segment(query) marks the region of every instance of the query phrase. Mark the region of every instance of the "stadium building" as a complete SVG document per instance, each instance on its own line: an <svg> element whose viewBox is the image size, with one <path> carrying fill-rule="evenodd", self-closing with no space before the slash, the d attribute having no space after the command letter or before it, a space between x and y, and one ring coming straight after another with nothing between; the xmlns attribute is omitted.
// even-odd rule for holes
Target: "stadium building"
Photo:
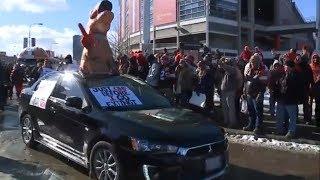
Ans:
<svg viewBox="0 0 320 180"><path fill-rule="evenodd" d="M280 51L287 50L291 48L301 48L304 44L313 48L317 47L315 41L317 34L316 22L311 20L305 19L295 4L292 0L270 0L266 1L258 0L149 0L150 12L148 19L150 23L150 42L157 51L164 48L173 49L190 45L195 45L208 44L211 49L219 49L226 54L233 55L237 55L242 49L244 45L248 45L252 47L257 46L266 51L274 48ZM120 0L120 6L121 10L120 17L120 38L127 50L133 50L140 49L143 39L144 20L145 16L144 0ZM316 6L320 6L319 1Z"/></svg>

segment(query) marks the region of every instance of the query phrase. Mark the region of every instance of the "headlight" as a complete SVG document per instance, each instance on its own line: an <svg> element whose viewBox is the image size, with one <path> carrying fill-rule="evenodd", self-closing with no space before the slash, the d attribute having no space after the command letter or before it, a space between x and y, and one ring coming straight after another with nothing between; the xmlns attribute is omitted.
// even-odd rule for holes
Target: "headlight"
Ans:
<svg viewBox="0 0 320 180"><path fill-rule="evenodd" d="M176 153L178 149L178 147L170 145L166 145L160 144L151 143L145 140L141 140L133 138L131 138L131 141L132 147L135 151L146 152L151 152L168 153Z"/></svg>

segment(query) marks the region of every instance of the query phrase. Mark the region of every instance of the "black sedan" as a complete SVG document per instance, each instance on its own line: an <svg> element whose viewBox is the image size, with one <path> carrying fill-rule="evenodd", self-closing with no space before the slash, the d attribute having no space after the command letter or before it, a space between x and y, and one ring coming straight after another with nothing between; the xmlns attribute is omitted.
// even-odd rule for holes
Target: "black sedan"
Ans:
<svg viewBox="0 0 320 180"><path fill-rule="evenodd" d="M190 110L176 108L172 107L168 100L146 84L138 79L130 76L111 76L89 77L85 78L76 73L52 73L44 76L31 86L24 89L20 99L19 114L22 130L22 138L25 144L30 148L34 147L40 143L60 154L90 170L90 176L95 179L104 180L108 179L113 180L132 179L131 174L140 174L142 179L214 179L223 175L228 167L228 144L222 129L216 126L205 117Z"/></svg>

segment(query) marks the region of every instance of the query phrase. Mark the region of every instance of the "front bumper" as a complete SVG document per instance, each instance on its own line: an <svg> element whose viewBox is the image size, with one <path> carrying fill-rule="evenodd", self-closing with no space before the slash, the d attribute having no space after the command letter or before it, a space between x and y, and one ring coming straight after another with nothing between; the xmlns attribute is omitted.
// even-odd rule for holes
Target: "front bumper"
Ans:
<svg viewBox="0 0 320 180"><path fill-rule="evenodd" d="M129 158L132 163L127 164L136 164L136 167L139 167L138 170L140 174L143 174L139 177L143 176L145 180L179 179L184 180L209 180L217 178L224 175L228 167L229 159L229 155L228 150L221 153L212 153L200 156L191 157L187 157L178 155L152 154L147 155L145 154L133 154L129 153L130 159L129 157L123 162L128 162ZM208 166L212 166L209 169Z"/></svg>

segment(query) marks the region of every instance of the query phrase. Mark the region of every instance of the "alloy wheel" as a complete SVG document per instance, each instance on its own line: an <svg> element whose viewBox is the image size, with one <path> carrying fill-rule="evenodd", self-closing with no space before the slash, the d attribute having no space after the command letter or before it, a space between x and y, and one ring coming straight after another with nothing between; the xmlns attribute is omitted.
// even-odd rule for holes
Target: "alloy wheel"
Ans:
<svg viewBox="0 0 320 180"><path fill-rule="evenodd" d="M96 177L100 180L115 180L117 179L118 171L118 165L113 154L106 149L102 149L101 147L96 153L94 159L94 168L96 175Z"/></svg>
<svg viewBox="0 0 320 180"><path fill-rule="evenodd" d="M27 117L25 118L24 119L22 125L22 134L23 140L24 140L26 144L30 142L32 137L32 127L31 120Z"/></svg>

